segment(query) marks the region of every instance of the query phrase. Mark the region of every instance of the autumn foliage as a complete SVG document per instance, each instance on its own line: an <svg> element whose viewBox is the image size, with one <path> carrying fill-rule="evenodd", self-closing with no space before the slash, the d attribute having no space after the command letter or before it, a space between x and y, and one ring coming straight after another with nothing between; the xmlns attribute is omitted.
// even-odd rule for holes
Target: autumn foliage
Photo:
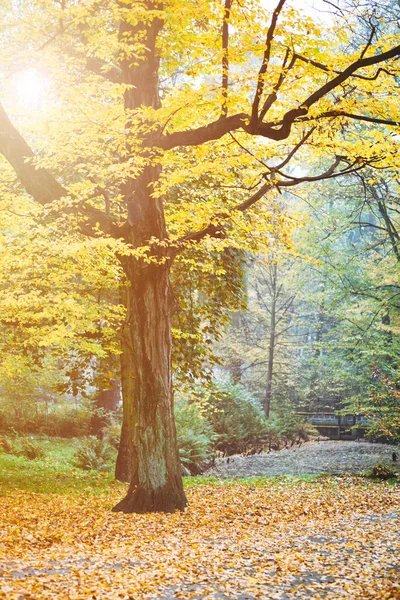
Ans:
<svg viewBox="0 0 400 600"><path fill-rule="evenodd" d="M323 478L310 482L289 482L285 479L269 484L259 482L201 485L186 490L191 509L185 513L140 515L111 514L109 509L121 493L111 488L100 496L47 495L13 491L1 498L1 559L2 579L0 597L6 600L29 599L78 599L211 598L218 592L225 598L308 598L399 599L397 510L400 498L400 488L347 476L339 478Z"/></svg>

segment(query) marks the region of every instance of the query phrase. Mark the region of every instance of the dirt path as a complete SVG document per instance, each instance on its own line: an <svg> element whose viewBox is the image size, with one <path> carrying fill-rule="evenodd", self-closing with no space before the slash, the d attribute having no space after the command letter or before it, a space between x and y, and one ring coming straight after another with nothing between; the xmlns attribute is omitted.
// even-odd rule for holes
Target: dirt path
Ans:
<svg viewBox="0 0 400 600"><path fill-rule="evenodd" d="M311 442L298 447L291 448L277 452L252 456L233 456L228 459L226 458L217 459L215 467L207 471L204 475L213 475L224 478L239 477L312 474L329 473L351 473L358 474L378 463L392 464L392 452L396 451L400 459L400 448L395 446L380 444L374 444L362 441L326 441L322 442Z"/></svg>

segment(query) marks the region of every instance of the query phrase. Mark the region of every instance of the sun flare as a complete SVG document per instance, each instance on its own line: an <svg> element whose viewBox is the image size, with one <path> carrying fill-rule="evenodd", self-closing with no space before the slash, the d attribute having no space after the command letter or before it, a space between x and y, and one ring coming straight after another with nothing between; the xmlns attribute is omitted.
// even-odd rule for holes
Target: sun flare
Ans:
<svg viewBox="0 0 400 600"><path fill-rule="evenodd" d="M18 102L27 108L39 108L46 96L46 92L49 84L47 80L33 68L31 68L18 73L15 79L16 93Z"/></svg>

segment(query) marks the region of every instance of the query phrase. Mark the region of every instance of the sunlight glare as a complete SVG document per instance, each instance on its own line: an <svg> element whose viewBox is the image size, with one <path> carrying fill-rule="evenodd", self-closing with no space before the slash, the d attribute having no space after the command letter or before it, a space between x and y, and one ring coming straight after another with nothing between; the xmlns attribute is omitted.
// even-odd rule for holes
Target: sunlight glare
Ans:
<svg viewBox="0 0 400 600"><path fill-rule="evenodd" d="M31 68L20 72L16 77L16 83L17 101L26 108L39 108L45 98L48 85L47 80L40 75L35 69Z"/></svg>

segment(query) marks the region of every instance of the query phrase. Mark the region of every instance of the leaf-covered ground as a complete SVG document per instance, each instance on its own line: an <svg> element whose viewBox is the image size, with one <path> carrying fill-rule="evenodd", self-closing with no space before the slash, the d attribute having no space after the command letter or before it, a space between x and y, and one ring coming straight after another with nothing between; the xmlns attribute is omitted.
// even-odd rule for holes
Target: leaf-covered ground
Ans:
<svg viewBox="0 0 400 600"><path fill-rule="evenodd" d="M121 488L110 485L99 495L44 494L10 489L0 498L1 562L1 597L8 600L68 598L74 599L209 598L251 599L256 598L323 598L400 599L399 553L400 549L399 518L400 487L350 476L338 477L324 477L309 481L293 480L257 480L242 482L200 484L187 489L190 507L185 514L127 515L111 513L110 508L121 495Z"/></svg>

